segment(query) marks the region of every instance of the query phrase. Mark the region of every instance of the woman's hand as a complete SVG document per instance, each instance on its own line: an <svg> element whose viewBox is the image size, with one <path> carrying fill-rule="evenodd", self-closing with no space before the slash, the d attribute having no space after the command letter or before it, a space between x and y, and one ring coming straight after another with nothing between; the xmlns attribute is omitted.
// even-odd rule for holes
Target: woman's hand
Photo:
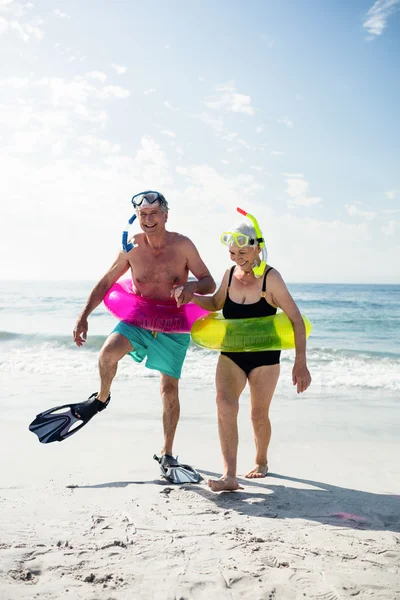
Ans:
<svg viewBox="0 0 400 600"><path fill-rule="evenodd" d="M174 286L171 291L171 295L176 301L178 307L191 301L194 295L196 287L197 287L196 282L188 282L182 285Z"/></svg>
<svg viewBox="0 0 400 600"><path fill-rule="evenodd" d="M312 379L309 371L305 362L297 362L295 361L292 372L292 379L293 385L297 385L297 393L301 393L307 390L311 383Z"/></svg>

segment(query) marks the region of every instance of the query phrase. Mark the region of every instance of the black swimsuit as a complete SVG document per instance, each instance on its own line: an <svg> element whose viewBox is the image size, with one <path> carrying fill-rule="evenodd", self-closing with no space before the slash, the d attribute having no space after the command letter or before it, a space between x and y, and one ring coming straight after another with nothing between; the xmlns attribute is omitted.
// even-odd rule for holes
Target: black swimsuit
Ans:
<svg viewBox="0 0 400 600"><path fill-rule="evenodd" d="M223 316L227 319L251 318L275 315L278 310L266 301L266 277L272 267L267 270L264 276L261 297L258 302L249 304L240 304L232 301L229 296L229 290L231 283L235 266L233 266L230 272L226 298L223 310ZM281 351L258 351L256 352L221 352L221 354L229 358L245 372L247 377L254 368L262 366L279 364Z"/></svg>

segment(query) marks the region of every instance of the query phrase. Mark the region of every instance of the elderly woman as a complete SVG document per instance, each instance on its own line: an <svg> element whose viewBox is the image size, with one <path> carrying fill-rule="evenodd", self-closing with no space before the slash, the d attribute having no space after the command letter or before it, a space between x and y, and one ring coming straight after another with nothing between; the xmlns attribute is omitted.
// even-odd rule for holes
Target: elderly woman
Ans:
<svg viewBox="0 0 400 600"><path fill-rule="evenodd" d="M292 373L292 381L299 393L304 392L312 381L306 362L306 333L302 317L279 272L266 263L266 253L264 241L255 218L238 209L252 220L253 224L243 223L221 236L221 241L228 246L230 258L236 265L226 271L219 289L213 296L196 296L191 300L205 309L213 311L222 310L226 319L250 318L274 315L279 306L291 321L294 331L296 355ZM256 450L254 467L246 474L247 479L265 477L268 471L267 453L271 435L269 409L280 371L280 351L259 351L255 352L221 352L216 371L217 404L219 433L224 466L223 476L217 480L209 480L208 485L215 492L240 489L236 476L238 441L237 419L240 397L248 380L251 397L251 418L254 431Z"/></svg>

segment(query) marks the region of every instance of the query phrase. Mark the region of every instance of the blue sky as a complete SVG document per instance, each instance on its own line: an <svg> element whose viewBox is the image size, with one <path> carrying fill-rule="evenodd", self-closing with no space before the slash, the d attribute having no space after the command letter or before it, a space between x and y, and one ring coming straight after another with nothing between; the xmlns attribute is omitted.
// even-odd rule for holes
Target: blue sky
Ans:
<svg viewBox="0 0 400 600"><path fill-rule="evenodd" d="M3 59L0 66L0 224L1 278L66 279L97 279L109 267L119 248L121 231L131 212L130 196L147 188L161 190L170 202L169 228L191 236L218 281L229 264L227 249L219 243L219 234L241 220L235 209L238 205L257 216L267 242L270 261L288 282L400 282L400 139L399 114L400 0L346 1L163 2L116 0L32 1L0 0L0 52Z"/></svg>

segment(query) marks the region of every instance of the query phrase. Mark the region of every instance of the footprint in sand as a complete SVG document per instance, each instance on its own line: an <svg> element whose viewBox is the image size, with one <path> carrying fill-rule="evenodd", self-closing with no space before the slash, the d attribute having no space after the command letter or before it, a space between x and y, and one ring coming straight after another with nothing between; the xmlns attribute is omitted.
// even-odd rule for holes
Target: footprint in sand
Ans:
<svg viewBox="0 0 400 600"><path fill-rule="evenodd" d="M309 598L313 600L341 600L338 594L324 580L322 573L315 573L301 574L295 573L290 578L291 583L298 589L302 590L307 596Z"/></svg>

